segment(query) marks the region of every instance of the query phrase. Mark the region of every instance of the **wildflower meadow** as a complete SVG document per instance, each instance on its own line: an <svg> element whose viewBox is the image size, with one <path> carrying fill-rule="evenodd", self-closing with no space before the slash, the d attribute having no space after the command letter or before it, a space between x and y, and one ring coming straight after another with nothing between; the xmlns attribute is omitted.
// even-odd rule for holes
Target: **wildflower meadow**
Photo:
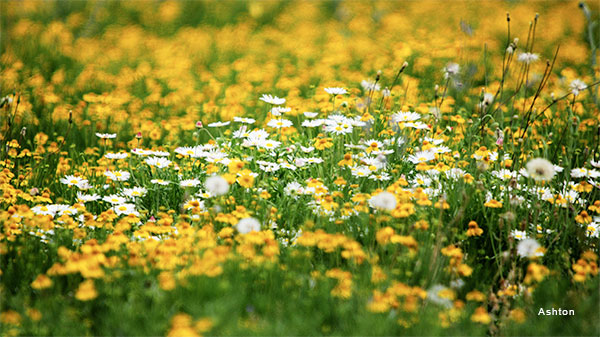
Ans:
<svg viewBox="0 0 600 337"><path fill-rule="evenodd" d="M600 219L600 5L597 1L132 1L0 1L0 335L188 336L207 335L492 335L600 335L600 286L598 272Z"/></svg>

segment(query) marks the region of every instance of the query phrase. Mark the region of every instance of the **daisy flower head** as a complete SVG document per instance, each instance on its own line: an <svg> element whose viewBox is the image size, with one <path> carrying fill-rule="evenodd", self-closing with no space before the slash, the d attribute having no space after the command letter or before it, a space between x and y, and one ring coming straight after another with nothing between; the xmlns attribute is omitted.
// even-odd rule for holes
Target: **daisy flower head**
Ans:
<svg viewBox="0 0 600 337"><path fill-rule="evenodd" d="M160 157L165 157L170 156L170 152L164 151L150 151L152 155Z"/></svg>
<svg viewBox="0 0 600 337"><path fill-rule="evenodd" d="M310 118L314 118L319 114L315 112L307 112L309 111L303 113L303 115L307 118L312 119Z"/></svg>
<svg viewBox="0 0 600 337"><path fill-rule="evenodd" d="M318 119L314 120L307 120L303 121L301 125L304 127L313 128L322 126L325 122L325 120L321 119Z"/></svg>
<svg viewBox="0 0 600 337"><path fill-rule="evenodd" d="M431 151L421 151L409 156L408 159L410 161L414 164L417 164L427 162L435 159L435 153Z"/></svg>
<svg viewBox="0 0 600 337"><path fill-rule="evenodd" d="M132 214L136 216L139 216L139 212L135 209L135 204L125 203L124 204L116 205L112 208L114 212L118 215L128 215Z"/></svg>
<svg viewBox="0 0 600 337"><path fill-rule="evenodd" d="M179 183L181 187L195 187L199 185L200 183L201 182L197 179L184 179L186 180L181 180L180 183Z"/></svg>
<svg viewBox="0 0 600 337"><path fill-rule="evenodd" d="M269 133L262 129L257 129L259 130L255 130L251 131L248 137L251 138L262 139L266 139L269 135Z"/></svg>
<svg viewBox="0 0 600 337"><path fill-rule="evenodd" d="M507 180L516 177L516 172L508 170L509 169L499 169L501 170L491 172L494 176L502 180Z"/></svg>
<svg viewBox="0 0 600 337"><path fill-rule="evenodd" d="M80 186L87 185L88 181L85 179L71 175L68 175L63 178L60 179L60 182L68 186Z"/></svg>
<svg viewBox="0 0 600 337"><path fill-rule="evenodd" d="M199 155L204 152L204 149L198 146L193 147L189 147L185 146L187 147L177 147L175 150L176 153L181 155L184 156L190 156L194 157Z"/></svg>
<svg viewBox="0 0 600 337"><path fill-rule="evenodd" d="M222 177L218 175L214 175L207 178L204 185L206 190L213 196L219 196L228 193L229 189L229 184L227 180Z"/></svg>
<svg viewBox="0 0 600 337"><path fill-rule="evenodd" d="M126 171L110 171L108 170L104 172L105 177L106 176L113 181L127 181L130 177L130 173Z"/></svg>
<svg viewBox="0 0 600 337"><path fill-rule="evenodd" d="M54 205L39 205L32 208L31 209L32 212L37 215L51 215L53 218L56 213L56 209L55 209Z"/></svg>
<svg viewBox="0 0 600 337"><path fill-rule="evenodd" d="M421 114L414 112L407 111L409 112L404 112L400 111L391 115L391 119L393 123L406 122L416 121L417 120L421 118Z"/></svg>
<svg viewBox="0 0 600 337"><path fill-rule="evenodd" d="M146 150L138 148L135 148L131 150L131 152L139 156L146 156L151 154L151 151Z"/></svg>
<svg viewBox="0 0 600 337"><path fill-rule="evenodd" d="M239 117L234 117L234 122L237 122L247 124L251 124L255 123L256 120L251 118Z"/></svg>
<svg viewBox="0 0 600 337"><path fill-rule="evenodd" d="M278 148L281 144L281 142L269 139L263 139L259 141L258 146L263 148L265 149L272 150Z"/></svg>
<svg viewBox="0 0 600 337"><path fill-rule="evenodd" d="M273 107L271 110L271 114L274 116L280 116L284 113L287 113L291 111L291 108L287 107Z"/></svg>
<svg viewBox="0 0 600 337"><path fill-rule="evenodd" d="M371 174L371 170L367 167L363 165L359 166L354 166L350 168L352 176L357 177L367 177Z"/></svg>
<svg viewBox="0 0 600 337"><path fill-rule="evenodd" d="M571 177L576 178L596 178L600 177L600 171L593 169L580 168L576 168L571 170Z"/></svg>
<svg viewBox="0 0 600 337"><path fill-rule="evenodd" d="M221 127L226 126L230 124L230 122L214 122L207 125L209 127Z"/></svg>
<svg viewBox="0 0 600 337"><path fill-rule="evenodd" d="M143 187L135 187L131 188L126 188L123 190L123 194L131 198L141 197L145 195L147 193L147 189Z"/></svg>
<svg viewBox="0 0 600 337"><path fill-rule="evenodd" d="M451 152L451 150L449 147L445 146L437 146L432 148L431 147L430 151L436 154L442 154Z"/></svg>
<svg viewBox="0 0 600 337"><path fill-rule="evenodd" d="M510 237L512 237L514 239L519 241L524 239L528 238L527 234L525 231L517 230L516 229L511 232Z"/></svg>
<svg viewBox="0 0 600 337"><path fill-rule="evenodd" d="M110 159L124 159L128 157L128 153L123 152L117 153L113 153L109 152L104 155L105 158Z"/></svg>
<svg viewBox="0 0 600 337"><path fill-rule="evenodd" d="M96 136L102 139L111 139L116 138L117 134L116 133L112 134L106 133L95 133Z"/></svg>
<svg viewBox="0 0 600 337"><path fill-rule="evenodd" d="M306 162L312 164L319 164L323 162L323 159L316 157L311 157L309 158L305 158Z"/></svg>
<svg viewBox="0 0 600 337"><path fill-rule="evenodd" d="M410 122L404 123L404 126L409 128L420 129L430 129L430 127L426 124L419 121L415 122Z"/></svg>
<svg viewBox="0 0 600 337"><path fill-rule="evenodd" d="M526 165L528 175L532 178L537 181L551 181L555 174L555 169L553 164L547 160L542 158L536 158L529 161Z"/></svg>
<svg viewBox="0 0 600 337"><path fill-rule="evenodd" d="M332 133L337 135L346 134L352 133L353 129L352 123L351 122L347 120L341 121L330 120L326 120L326 125L324 129L327 132Z"/></svg>
<svg viewBox="0 0 600 337"><path fill-rule="evenodd" d="M292 196L304 194L304 187L300 184L298 182L292 181L286 185L284 189L284 193L289 196Z"/></svg>
<svg viewBox="0 0 600 337"><path fill-rule="evenodd" d="M275 119L271 119L267 124L267 126L274 128L278 128L289 127L293 125L293 124L290 120L279 118Z"/></svg>
<svg viewBox="0 0 600 337"><path fill-rule="evenodd" d="M598 238L600 233L600 222L598 222L594 221L587 225L586 232L586 233L588 237L594 237Z"/></svg>
<svg viewBox="0 0 600 337"><path fill-rule="evenodd" d="M240 234L246 234L251 232L254 231L258 232L261 228L261 226L260 222L256 219L252 217L250 217L246 218L240 219L238 223L236 224L236 228Z"/></svg>
<svg viewBox="0 0 600 337"><path fill-rule="evenodd" d="M368 179L374 180L377 181L388 181L392 178L391 177L388 173L383 172L378 174L373 174L368 177Z"/></svg>
<svg viewBox="0 0 600 337"><path fill-rule="evenodd" d="M384 147L384 145L382 142L375 139L368 139L370 140L365 140L361 142L366 146L366 151L369 152L374 151L372 150L380 149Z"/></svg>
<svg viewBox="0 0 600 337"><path fill-rule="evenodd" d="M96 201L100 199L100 196L95 194L87 195L89 194L84 194L80 192L77 192L77 201L83 203Z"/></svg>
<svg viewBox="0 0 600 337"><path fill-rule="evenodd" d="M165 168L169 166L172 162L169 160L163 157L150 157L145 160L145 161L148 165L153 166L159 168Z"/></svg>
<svg viewBox="0 0 600 337"><path fill-rule="evenodd" d="M287 99L283 98L278 98L280 97L264 94L259 98L259 99L267 103L274 105L281 105L285 103Z"/></svg>
<svg viewBox="0 0 600 337"><path fill-rule="evenodd" d="M305 153L310 153L314 151L316 149L312 146L307 147L301 146L300 147L301 151Z"/></svg>
<svg viewBox="0 0 600 337"><path fill-rule="evenodd" d="M170 184L170 182L168 181L166 181L162 179L153 179L152 178L151 183L154 184L165 186Z"/></svg>
<svg viewBox="0 0 600 337"><path fill-rule="evenodd" d="M329 94L334 95L342 95L347 93L347 90L343 88L339 87L328 87L323 89Z"/></svg>
<svg viewBox="0 0 600 337"><path fill-rule="evenodd" d="M105 196L101 199L104 201L114 205L117 205L125 203L127 201L124 197L114 194L106 196Z"/></svg>

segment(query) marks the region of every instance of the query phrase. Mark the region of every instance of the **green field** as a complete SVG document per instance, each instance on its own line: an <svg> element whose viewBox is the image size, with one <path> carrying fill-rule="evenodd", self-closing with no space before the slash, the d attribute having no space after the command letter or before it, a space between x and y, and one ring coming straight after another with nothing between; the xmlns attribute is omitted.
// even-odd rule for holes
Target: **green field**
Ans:
<svg viewBox="0 0 600 337"><path fill-rule="evenodd" d="M598 275L600 220L600 15L598 2L542 1L18 1L0 0L0 335L170 335L412 335L572 336L600 334L600 285Z"/></svg>

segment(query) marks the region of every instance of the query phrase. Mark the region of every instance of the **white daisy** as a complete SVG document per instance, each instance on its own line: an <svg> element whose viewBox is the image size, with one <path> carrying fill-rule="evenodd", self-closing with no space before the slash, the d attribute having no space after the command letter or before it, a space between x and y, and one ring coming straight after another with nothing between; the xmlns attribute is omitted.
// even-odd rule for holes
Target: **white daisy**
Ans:
<svg viewBox="0 0 600 337"><path fill-rule="evenodd" d="M123 189L123 194L129 197L133 198L140 197L144 196L147 192L147 189L142 187L134 187L132 188L127 188Z"/></svg>
<svg viewBox="0 0 600 337"><path fill-rule="evenodd" d="M68 175L63 178L60 179L60 182L69 186L78 186L87 184L88 182L87 180L80 177L72 176L74 175Z"/></svg>
<svg viewBox="0 0 600 337"><path fill-rule="evenodd" d="M280 116L284 113L290 112L291 110L291 108L287 107L273 107L271 110L271 114L274 116Z"/></svg>
<svg viewBox="0 0 600 337"><path fill-rule="evenodd" d="M275 105L281 105L285 103L285 98L278 98L280 97L264 94L263 94L259 99L267 103Z"/></svg>
<svg viewBox="0 0 600 337"><path fill-rule="evenodd" d="M124 197L114 194L111 195L105 196L101 199L104 201L114 205L117 205L125 203L127 201Z"/></svg>
<svg viewBox="0 0 600 337"><path fill-rule="evenodd" d="M101 133L95 133L96 136L102 139L111 139L116 138L117 134Z"/></svg>
<svg viewBox="0 0 600 337"><path fill-rule="evenodd" d="M435 159L435 155L433 152L429 151L421 151L409 156L408 159L410 161L414 164L422 163L430 161Z"/></svg>
<svg viewBox="0 0 600 337"><path fill-rule="evenodd" d="M87 195L89 194L84 194L80 192L77 192L77 198L78 202L82 202L83 203L96 201L100 199L100 196L95 194Z"/></svg>
<svg viewBox="0 0 600 337"><path fill-rule="evenodd" d="M139 156L146 156L151 154L152 152L150 151L138 148L135 148L131 150L131 152Z"/></svg>
<svg viewBox="0 0 600 337"><path fill-rule="evenodd" d="M314 120L306 120L302 122L301 126L311 128L319 127L323 125L325 122L325 120L321 119L318 119Z"/></svg>
<svg viewBox="0 0 600 337"><path fill-rule="evenodd" d="M364 166L355 166L350 168L351 170L351 174L355 177L367 177L371 174L371 170L368 167Z"/></svg>
<svg viewBox="0 0 600 337"><path fill-rule="evenodd" d="M258 146L267 149L274 149L278 148L281 144L281 142L273 140L268 139L265 139L261 140Z"/></svg>
<svg viewBox="0 0 600 337"><path fill-rule="evenodd" d="M267 126L274 128L278 128L289 127L293 125L294 124L290 121L286 119L283 119L280 118L276 119L271 119L267 124Z"/></svg>
<svg viewBox="0 0 600 337"><path fill-rule="evenodd" d="M598 238L600 233L600 222L592 222L586 226L586 232L587 236L591 237L595 237Z"/></svg>
<svg viewBox="0 0 600 337"><path fill-rule="evenodd" d="M518 240L522 240L527 238L528 237L526 232L525 231L517 230L516 229L512 231L510 235L513 239Z"/></svg>
<svg viewBox="0 0 600 337"><path fill-rule="evenodd" d="M32 208L31 209L32 212L37 215L51 215L53 218L55 214L55 210L53 207L49 207L53 205L39 205Z"/></svg>
<svg viewBox="0 0 600 337"><path fill-rule="evenodd" d="M162 179L153 179L152 178L151 183L160 185L165 186L170 184L170 182L168 181L166 181Z"/></svg>
<svg viewBox="0 0 600 337"><path fill-rule="evenodd" d="M506 169L502 169L500 170L491 172L494 176L502 180L506 180L516 177L516 172Z"/></svg>
<svg viewBox="0 0 600 337"><path fill-rule="evenodd" d="M226 126L230 124L230 122L214 122L207 125L209 127L219 127Z"/></svg>
<svg viewBox="0 0 600 337"><path fill-rule="evenodd" d="M251 118L238 117L234 117L234 122L238 122L246 124L251 124L255 123L256 120Z"/></svg>
<svg viewBox="0 0 600 337"><path fill-rule="evenodd" d="M159 168L165 168L169 166L172 162L169 160L163 157L150 157L145 160L145 161L148 165L153 166Z"/></svg>
<svg viewBox="0 0 600 337"><path fill-rule="evenodd" d="M113 181L127 181L130 177L130 173L126 171L108 171L108 170L104 172L105 177L106 176Z"/></svg>
<svg viewBox="0 0 600 337"><path fill-rule="evenodd" d="M116 205L112 208L114 212L118 215L128 215L132 214L136 216L139 216L139 212L135 209L135 204L125 203L124 204Z"/></svg>
<svg viewBox="0 0 600 337"><path fill-rule="evenodd" d="M328 87L323 89L329 94L334 95L342 95L347 93L347 90L343 88L339 87Z"/></svg>
<svg viewBox="0 0 600 337"><path fill-rule="evenodd" d="M306 147L300 146L301 151L303 151L305 153L310 153L314 151L316 149L312 146Z"/></svg>
<svg viewBox="0 0 600 337"><path fill-rule="evenodd" d="M170 152L164 151L149 151L152 155L160 157L165 157L170 156Z"/></svg>
<svg viewBox="0 0 600 337"><path fill-rule="evenodd" d="M410 122L404 123L404 126L409 128L420 129L429 129L430 127L426 124L419 121L415 122Z"/></svg>
<svg viewBox="0 0 600 337"><path fill-rule="evenodd" d="M199 185L200 183L201 182L197 179L184 179L186 180L181 180L179 184L182 187L195 187Z"/></svg>
<svg viewBox="0 0 600 337"><path fill-rule="evenodd" d="M110 159L124 159L128 157L129 156L128 153L123 152L115 153L113 153L109 152L105 154L104 157Z"/></svg>

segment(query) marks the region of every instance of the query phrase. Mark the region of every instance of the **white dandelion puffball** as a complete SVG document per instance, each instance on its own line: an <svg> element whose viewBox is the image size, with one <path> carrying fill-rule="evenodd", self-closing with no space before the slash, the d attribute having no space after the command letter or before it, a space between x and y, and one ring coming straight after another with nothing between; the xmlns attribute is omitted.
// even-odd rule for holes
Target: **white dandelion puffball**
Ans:
<svg viewBox="0 0 600 337"><path fill-rule="evenodd" d="M517 246L517 252L519 256L523 257L527 257L529 258L543 256L543 251L540 250L541 246L535 239L527 238L520 241Z"/></svg>
<svg viewBox="0 0 600 337"><path fill-rule="evenodd" d="M536 158L531 160L526 164L527 172L529 176L537 181L550 181L554 177L555 173L554 165L549 161L545 159L541 158Z"/></svg>
<svg viewBox="0 0 600 337"><path fill-rule="evenodd" d="M239 220L239 221L236 225L236 227L239 233L244 234L251 233L249 232L256 231L260 231L261 227L261 226L260 222L256 219L252 217L247 217L249 218L244 218Z"/></svg>
<svg viewBox="0 0 600 337"><path fill-rule="evenodd" d="M216 175L206 178L205 184L205 188L210 194L214 196L218 196L226 194L229 190L229 183L223 177Z"/></svg>
<svg viewBox="0 0 600 337"><path fill-rule="evenodd" d="M391 210L395 209L397 203L396 198L393 193L387 192L383 192L371 197L369 200L369 204L374 208L384 209L387 210Z"/></svg>

